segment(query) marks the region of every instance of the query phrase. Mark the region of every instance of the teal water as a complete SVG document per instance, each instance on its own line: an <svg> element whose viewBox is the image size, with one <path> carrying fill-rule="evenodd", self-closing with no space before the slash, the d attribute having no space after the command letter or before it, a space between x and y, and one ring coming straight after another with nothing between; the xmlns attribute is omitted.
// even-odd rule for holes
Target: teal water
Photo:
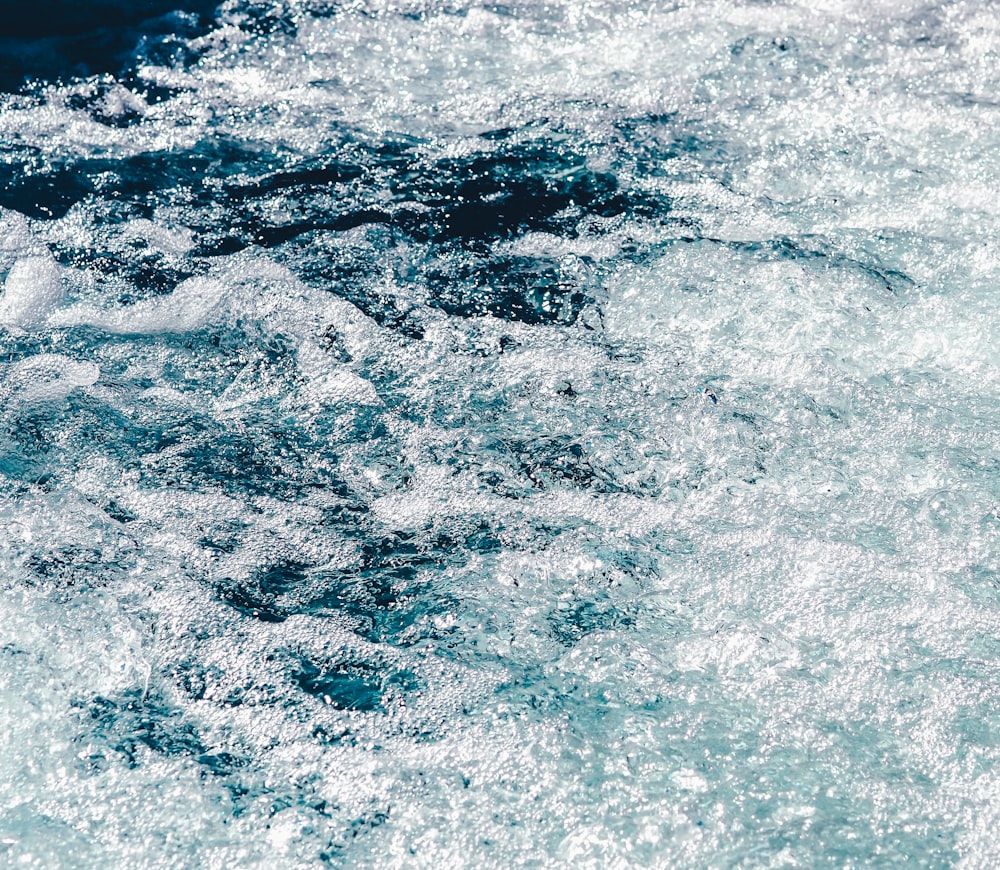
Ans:
<svg viewBox="0 0 1000 870"><path fill-rule="evenodd" d="M0 75L0 563L0 863L33 867L994 867L1000 786L1000 331L996 302L1000 263L1000 14L992 3L463 3L230 0L213 10L200 3L70 13L54 1L0 35L13 46Z"/></svg>

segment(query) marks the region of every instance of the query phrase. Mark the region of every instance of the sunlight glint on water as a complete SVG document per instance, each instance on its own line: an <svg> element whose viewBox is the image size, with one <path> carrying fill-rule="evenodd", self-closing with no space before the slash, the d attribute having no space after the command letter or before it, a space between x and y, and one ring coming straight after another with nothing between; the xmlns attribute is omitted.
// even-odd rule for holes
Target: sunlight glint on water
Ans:
<svg viewBox="0 0 1000 870"><path fill-rule="evenodd" d="M114 33L47 0L52 26L24 19L0 72L0 373L0 863L36 867L473 866L993 866L1000 777L998 246L1000 20L990 3L529 3L496 4L268 2L130 10Z"/></svg>

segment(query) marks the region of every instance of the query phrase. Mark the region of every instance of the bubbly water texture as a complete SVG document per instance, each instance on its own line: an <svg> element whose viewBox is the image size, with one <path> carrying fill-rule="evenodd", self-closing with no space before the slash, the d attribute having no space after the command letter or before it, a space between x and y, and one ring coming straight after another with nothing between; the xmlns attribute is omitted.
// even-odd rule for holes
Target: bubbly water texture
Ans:
<svg viewBox="0 0 1000 870"><path fill-rule="evenodd" d="M148 31L114 73L64 64L43 20L17 37L25 57L51 59L55 73L0 96L0 658L0 864L42 867L414 867L995 866L1000 854L1000 327L1000 11L990 2L465 2L229 0L214 12L152 9Z"/></svg>

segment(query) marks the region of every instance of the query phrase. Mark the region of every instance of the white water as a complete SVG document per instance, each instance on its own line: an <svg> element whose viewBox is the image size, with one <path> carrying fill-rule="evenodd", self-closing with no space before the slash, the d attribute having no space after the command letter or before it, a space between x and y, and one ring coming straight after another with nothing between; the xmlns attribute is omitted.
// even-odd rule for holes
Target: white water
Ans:
<svg viewBox="0 0 1000 870"><path fill-rule="evenodd" d="M319 17L286 3L296 33L254 34L241 4L225 3L217 27L187 46L201 58L187 66L141 66L140 82L176 89L159 102L110 77L48 87L0 101L2 160L18 175L90 158L91 193L55 217L0 213L0 415L0 862L33 867L472 866L994 866L1000 789L1000 457L997 323L1000 17L993 3L528 3L447 11L386 0ZM501 148L483 134L505 128L614 174L621 190L670 204L665 216L583 214L571 233L544 227L488 242L488 257L551 262L590 296L573 322L455 314L419 276L441 263L453 284L479 253L393 237L370 225L320 230L304 243L201 255L203 237L238 223L222 189L272 171L249 161L156 180L151 215L119 212L133 156L194 153L208 140L288 166L312 156L352 160L363 142L416 137L414 171ZM330 188L328 209L386 186L405 170L382 163ZM308 209L294 189L262 195L245 207L276 227ZM155 292L127 271L135 263L177 279ZM345 278L308 278L316 262L345 263ZM420 337L371 315L384 302Z"/></svg>

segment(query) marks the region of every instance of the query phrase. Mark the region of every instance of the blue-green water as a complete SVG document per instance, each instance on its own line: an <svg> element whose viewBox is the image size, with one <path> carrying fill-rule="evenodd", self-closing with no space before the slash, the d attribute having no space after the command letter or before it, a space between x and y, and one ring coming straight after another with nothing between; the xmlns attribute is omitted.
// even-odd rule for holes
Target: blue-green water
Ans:
<svg viewBox="0 0 1000 870"><path fill-rule="evenodd" d="M550 2L504 4L288 0L88 5L0 3L0 281L0 864L41 867L994 867L1000 857L1000 317L1000 12L993 3Z"/></svg>

